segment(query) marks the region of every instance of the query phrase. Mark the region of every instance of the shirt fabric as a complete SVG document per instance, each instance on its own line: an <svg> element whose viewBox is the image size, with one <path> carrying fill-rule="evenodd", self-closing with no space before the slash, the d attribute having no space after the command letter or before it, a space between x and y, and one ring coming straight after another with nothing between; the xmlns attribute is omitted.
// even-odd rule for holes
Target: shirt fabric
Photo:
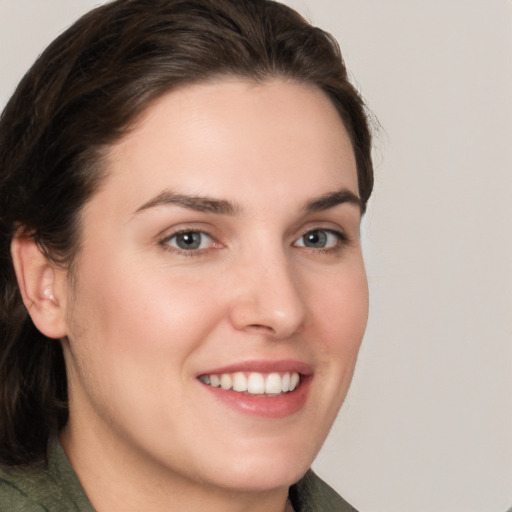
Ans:
<svg viewBox="0 0 512 512"><path fill-rule="evenodd" d="M49 462L47 466L42 464L31 466L27 468L0 468L0 512L95 512L84 491L59 441L55 439L49 444ZM289 498L295 512L358 512L310 470L301 480L290 488Z"/></svg>

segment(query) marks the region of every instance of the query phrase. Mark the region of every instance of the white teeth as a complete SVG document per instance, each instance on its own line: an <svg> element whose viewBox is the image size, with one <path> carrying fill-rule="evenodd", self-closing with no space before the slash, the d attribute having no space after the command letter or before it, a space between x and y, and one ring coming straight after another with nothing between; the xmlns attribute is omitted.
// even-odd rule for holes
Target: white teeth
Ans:
<svg viewBox="0 0 512 512"><path fill-rule="evenodd" d="M248 390L248 383L247 379L243 373L239 372L238 372L234 374L233 375L233 390L236 391L240 392L244 392Z"/></svg>
<svg viewBox="0 0 512 512"><path fill-rule="evenodd" d="M222 374L220 380L220 385L222 389L227 390L231 389L232 387L232 379L230 375L231 374Z"/></svg>
<svg viewBox="0 0 512 512"><path fill-rule="evenodd" d="M268 374L264 374L257 372L252 372L248 374L241 372L236 372L232 374L222 374L200 375L199 380L205 384L214 387L220 387L225 390L233 389L238 392L259 395L267 394L274 395L290 392L296 389L300 381L300 375L296 372L287 372L282 374L275 372Z"/></svg>
<svg viewBox="0 0 512 512"><path fill-rule="evenodd" d="M285 373L282 378L281 387L282 392L286 392L290 391L290 375L289 373Z"/></svg>
<svg viewBox="0 0 512 512"><path fill-rule="evenodd" d="M263 394L265 391L265 380L263 375L259 373L250 373L248 381L248 389L247 389L250 394Z"/></svg>
<svg viewBox="0 0 512 512"><path fill-rule="evenodd" d="M298 374L294 372L294 373L291 374L290 383L290 391L291 391L295 390L300 380L299 374Z"/></svg>
<svg viewBox="0 0 512 512"><path fill-rule="evenodd" d="M265 384L265 393L270 394L277 394L281 393L282 389L281 376L277 373L272 373L268 375Z"/></svg>

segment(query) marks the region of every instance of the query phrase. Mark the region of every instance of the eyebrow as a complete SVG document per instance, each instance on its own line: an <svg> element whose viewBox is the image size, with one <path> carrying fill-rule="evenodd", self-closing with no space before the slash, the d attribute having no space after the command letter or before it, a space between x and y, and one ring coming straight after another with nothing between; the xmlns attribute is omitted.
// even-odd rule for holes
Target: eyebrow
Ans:
<svg viewBox="0 0 512 512"><path fill-rule="evenodd" d="M354 193L348 189L345 188L334 192L327 193L306 203L303 208L303 211L308 214L329 209L339 205L347 203L356 206L362 214L364 211L364 206L360 198Z"/></svg>
<svg viewBox="0 0 512 512"><path fill-rule="evenodd" d="M230 201L201 196L194 196L182 194L176 194L169 191L164 191L138 208L136 213L158 206L170 206L174 205L201 212L212 213L222 215L234 215L240 212L241 208Z"/></svg>
<svg viewBox="0 0 512 512"><path fill-rule="evenodd" d="M159 206L177 206L201 212L233 216L242 212L242 208L238 205L227 200L214 198L203 196L197 196L182 194L177 194L170 191L164 191L148 201L138 208L135 213ZM340 190L324 194L305 203L301 210L306 214L327 210L336 206L347 203L356 206L362 213L364 208L360 199L356 194L345 188Z"/></svg>

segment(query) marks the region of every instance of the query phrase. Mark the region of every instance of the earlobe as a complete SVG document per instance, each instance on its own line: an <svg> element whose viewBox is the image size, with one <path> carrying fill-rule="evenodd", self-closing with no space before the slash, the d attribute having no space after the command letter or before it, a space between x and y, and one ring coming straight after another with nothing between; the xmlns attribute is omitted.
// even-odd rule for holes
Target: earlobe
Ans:
<svg viewBox="0 0 512 512"><path fill-rule="evenodd" d="M65 320L65 306L66 302L65 292L66 288L65 284L66 274L65 270L57 268L44 253L34 238L30 236L15 236L11 244L11 254L16 275L23 301L34 324L43 334L51 338L59 339L66 335Z"/></svg>

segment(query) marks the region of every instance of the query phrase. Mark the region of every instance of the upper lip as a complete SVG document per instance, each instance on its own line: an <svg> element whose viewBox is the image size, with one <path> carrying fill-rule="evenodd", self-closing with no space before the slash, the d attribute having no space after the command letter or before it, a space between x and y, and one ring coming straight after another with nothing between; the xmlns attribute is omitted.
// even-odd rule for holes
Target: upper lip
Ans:
<svg viewBox="0 0 512 512"><path fill-rule="evenodd" d="M218 367L203 371L197 374L198 378L201 375L215 375L240 372L277 373L294 372L307 376L312 374L313 370L311 366L304 362L292 359L283 359L281 360L253 360L234 363L224 366Z"/></svg>

